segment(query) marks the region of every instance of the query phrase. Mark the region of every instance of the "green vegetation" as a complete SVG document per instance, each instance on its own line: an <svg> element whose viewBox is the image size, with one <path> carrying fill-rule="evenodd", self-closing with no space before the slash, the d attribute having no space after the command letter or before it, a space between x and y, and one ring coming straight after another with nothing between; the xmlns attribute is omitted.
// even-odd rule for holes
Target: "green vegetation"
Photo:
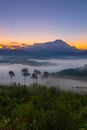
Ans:
<svg viewBox="0 0 87 130"><path fill-rule="evenodd" d="M57 75L70 76L84 77L87 77L87 68L85 69L86 68L79 69L81 68L77 68L73 69L66 69L61 71L55 74Z"/></svg>
<svg viewBox="0 0 87 130"><path fill-rule="evenodd" d="M29 87L19 86L15 86L13 85L8 87L6 86L0 86L0 130L87 130L87 95L85 94L86 95L75 93L62 91L57 88L53 87L49 88L44 86L41 86L37 84L33 84L35 85Z"/></svg>

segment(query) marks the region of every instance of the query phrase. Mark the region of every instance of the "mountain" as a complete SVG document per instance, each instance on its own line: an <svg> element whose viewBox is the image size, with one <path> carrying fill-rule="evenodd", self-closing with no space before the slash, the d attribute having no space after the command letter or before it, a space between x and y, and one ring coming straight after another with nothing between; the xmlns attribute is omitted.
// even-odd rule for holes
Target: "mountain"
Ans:
<svg viewBox="0 0 87 130"><path fill-rule="evenodd" d="M39 56L41 57L44 56L42 57L48 56L52 57L53 56L66 55L71 54L75 54L80 52L81 51L76 48L67 44L67 43L61 40L56 40L52 42L48 42L41 44L43 43L37 43L33 45L23 49L23 50L32 54L35 56Z"/></svg>
<svg viewBox="0 0 87 130"><path fill-rule="evenodd" d="M20 56L18 55L23 56L24 54L24 56L26 55L32 58L32 57L35 58L50 58L50 57L52 58L62 56L72 56L87 55L87 51L82 51L72 46L71 46L65 42L61 40L56 40L52 42L40 43L36 43L30 46L23 47L19 48L16 48L16 50L12 50L7 48L1 49L0 50L0 55L9 55Z"/></svg>
<svg viewBox="0 0 87 130"><path fill-rule="evenodd" d="M48 42L41 44L43 43L37 43L33 45L28 47L29 48L25 48L25 50L31 52L29 51L36 53L38 53L39 50L39 52L46 51L48 52L48 50L52 52L56 52L55 51L58 53L67 52L72 52L70 51L75 52L78 50L76 48L69 45L63 41L61 40L56 40L52 42Z"/></svg>

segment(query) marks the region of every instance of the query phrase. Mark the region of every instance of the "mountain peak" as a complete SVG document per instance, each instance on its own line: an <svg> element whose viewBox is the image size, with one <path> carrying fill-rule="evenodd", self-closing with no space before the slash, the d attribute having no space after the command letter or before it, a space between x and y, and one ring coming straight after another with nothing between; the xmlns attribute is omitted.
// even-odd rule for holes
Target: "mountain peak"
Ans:
<svg viewBox="0 0 87 130"><path fill-rule="evenodd" d="M69 44L64 41L60 39L57 39L51 43L63 44L65 44L69 46L71 46Z"/></svg>
<svg viewBox="0 0 87 130"><path fill-rule="evenodd" d="M64 41L60 39L57 39L52 42L64 42Z"/></svg>
<svg viewBox="0 0 87 130"><path fill-rule="evenodd" d="M79 51L79 50L71 46L62 40L61 39L57 40L59 39L56 40L51 42L41 43L35 44L31 46L30 45L27 49L26 47L25 50L36 55L40 55L38 56L43 55L49 55L49 56L53 55L57 55L62 54L62 55L67 54L75 53Z"/></svg>

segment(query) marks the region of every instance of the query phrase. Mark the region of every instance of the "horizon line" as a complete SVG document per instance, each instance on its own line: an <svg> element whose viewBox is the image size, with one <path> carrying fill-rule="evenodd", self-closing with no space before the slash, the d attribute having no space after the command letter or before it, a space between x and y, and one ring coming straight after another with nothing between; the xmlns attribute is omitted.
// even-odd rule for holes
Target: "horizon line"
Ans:
<svg viewBox="0 0 87 130"><path fill-rule="evenodd" d="M59 40L64 42L70 46L74 47L80 50L87 50L87 48L86 48L81 45L77 46L79 45L74 45L67 42L61 39L56 39L54 40L50 41L52 40L50 40L42 42L26 42L12 41L8 41L0 40L0 49L4 48L15 49L12 47L17 47L21 48L35 45L36 44L44 44L50 42L52 42L59 41Z"/></svg>

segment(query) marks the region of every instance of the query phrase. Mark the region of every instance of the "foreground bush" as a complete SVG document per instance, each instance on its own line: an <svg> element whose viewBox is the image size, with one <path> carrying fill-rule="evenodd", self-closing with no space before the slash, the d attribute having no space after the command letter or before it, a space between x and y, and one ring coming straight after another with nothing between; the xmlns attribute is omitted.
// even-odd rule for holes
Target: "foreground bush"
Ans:
<svg viewBox="0 0 87 130"><path fill-rule="evenodd" d="M28 87L18 86L12 86L8 87L2 86L0 88L0 130L87 130L87 95L83 95L77 94L70 92L61 91L58 89L54 87L49 88L42 86L37 85L33 85L33 87L27 88Z"/></svg>

